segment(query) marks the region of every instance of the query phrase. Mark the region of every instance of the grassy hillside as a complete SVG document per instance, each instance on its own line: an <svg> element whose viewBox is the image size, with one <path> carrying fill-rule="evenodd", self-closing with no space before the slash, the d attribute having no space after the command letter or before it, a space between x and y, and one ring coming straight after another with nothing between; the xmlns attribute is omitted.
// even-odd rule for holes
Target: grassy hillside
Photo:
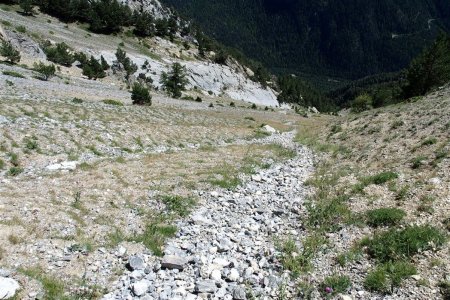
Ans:
<svg viewBox="0 0 450 300"><path fill-rule="evenodd" d="M309 293L311 287L319 288L320 293L325 286L338 287L340 283L344 285L342 292L349 286L364 290L361 295L367 295L367 291L377 294L391 294L396 300L412 293L420 299L447 297L449 292L448 263L449 205L450 135L450 88L447 87L426 97L417 98L414 102L389 106L360 114L351 114L337 118L325 126L319 124L301 129L298 135L298 140L322 153L316 173L309 181L314 191L311 195L309 204L305 210L305 221L309 234L301 240L306 247L313 241L317 246L300 249L300 259L294 259L296 270L310 270L300 277L301 293ZM325 280L323 273L332 276ZM323 279L325 285L318 285ZM293 268L291 263L287 267Z"/></svg>

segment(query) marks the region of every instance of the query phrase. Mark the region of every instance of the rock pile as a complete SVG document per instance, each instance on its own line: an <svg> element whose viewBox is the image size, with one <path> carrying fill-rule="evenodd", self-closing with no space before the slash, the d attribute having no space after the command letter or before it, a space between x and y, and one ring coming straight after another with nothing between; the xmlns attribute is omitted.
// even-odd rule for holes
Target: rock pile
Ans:
<svg viewBox="0 0 450 300"><path fill-rule="evenodd" d="M284 274L280 264L276 241L291 235L299 235L302 231L299 214L304 200L305 190L303 183L313 169L311 152L304 148L294 145L292 141L292 133L271 136L268 140L296 149L298 156L284 164L275 165L254 175L242 186L233 191L220 190L209 193L198 193L203 203L190 217L177 223L179 230L176 238L170 241L166 246L163 258L156 260L150 255L144 254L130 257L128 261L128 270L116 283L116 289L102 299L228 299L244 300L251 295L259 299L272 299L277 296L282 288L290 294L289 275Z"/></svg>

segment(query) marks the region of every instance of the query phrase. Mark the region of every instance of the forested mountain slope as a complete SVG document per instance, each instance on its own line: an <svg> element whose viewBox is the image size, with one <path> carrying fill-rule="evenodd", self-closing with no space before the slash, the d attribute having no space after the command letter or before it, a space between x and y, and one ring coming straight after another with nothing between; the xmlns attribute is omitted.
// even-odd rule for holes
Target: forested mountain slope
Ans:
<svg viewBox="0 0 450 300"><path fill-rule="evenodd" d="M442 30L446 31L450 30L450 2L446 0L409 0L405 1L385 0L378 1L360 0L333 0L329 1L299 0L219 0L215 1L199 0L164 0L165 4L172 5L183 14L197 21L205 31L227 45L243 50L245 54L263 62L274 71L283 73L292 72L310 73L354 79L371 74L398 70L406 66L414 56L418 54L422 48L435 38L436 33Z"/></svg>

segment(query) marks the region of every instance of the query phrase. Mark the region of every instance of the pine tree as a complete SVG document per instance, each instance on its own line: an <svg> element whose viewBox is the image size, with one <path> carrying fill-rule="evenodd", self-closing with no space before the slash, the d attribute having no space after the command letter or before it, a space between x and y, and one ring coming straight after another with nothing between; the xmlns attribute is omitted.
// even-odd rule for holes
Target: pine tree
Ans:
<svg viewBox="0 0 450 300"><path fill-rule="evenodd" d="M101 65L103 70L105 71L109 69L110 69L110 67L106 60L105 60L103 56L102 55L100 59L101 61Z"/></svg>
<svg viewBox="0 0 450 300"><path fill-rule="evenodd" d="M86 64L83 65L83 75L87 76L89 79L93 79L95 80L99 78L103 78L107 75L105 74L102 64L96 60L92 55L90 59Z"/></svg>
<svg viewBox="0 0 450 300"><path fill-rule="evenodd" d="M188 81L186 77L186 68L178 63L174 63L171 68L170 73L162 72L161 82L164 88L172 97L176 98L180 98L182 94Z"/></svg>

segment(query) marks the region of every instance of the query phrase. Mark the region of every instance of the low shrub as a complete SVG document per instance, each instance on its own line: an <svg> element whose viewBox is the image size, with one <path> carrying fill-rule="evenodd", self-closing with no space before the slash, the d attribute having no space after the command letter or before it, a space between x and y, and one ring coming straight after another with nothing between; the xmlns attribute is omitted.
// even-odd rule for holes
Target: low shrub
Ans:
<svg viewBox="0 0 450 300"><path fill-rule="evenodd" d="M376 209L368 211L366 213L367 224L372 227L385 226L391 226L400 223L402 219L407 215L403 210L396 208L379 208L381 209Z"/></svg>

